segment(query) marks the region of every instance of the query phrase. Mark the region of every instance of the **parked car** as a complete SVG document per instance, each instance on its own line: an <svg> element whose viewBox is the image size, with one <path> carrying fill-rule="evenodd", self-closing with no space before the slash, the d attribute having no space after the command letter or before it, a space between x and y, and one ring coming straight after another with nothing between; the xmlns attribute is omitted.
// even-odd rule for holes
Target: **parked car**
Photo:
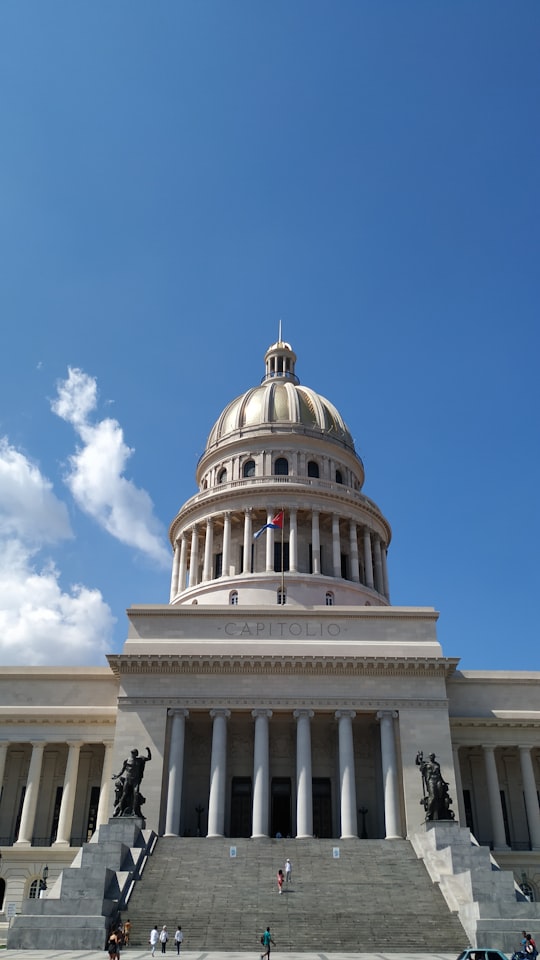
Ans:
<svg viewBox="0 0 540 960"><path fill-rule="evenodd" d="M458 955L457 960L509 960L506 954L497 949L485 948L468 948Z"/></svg>

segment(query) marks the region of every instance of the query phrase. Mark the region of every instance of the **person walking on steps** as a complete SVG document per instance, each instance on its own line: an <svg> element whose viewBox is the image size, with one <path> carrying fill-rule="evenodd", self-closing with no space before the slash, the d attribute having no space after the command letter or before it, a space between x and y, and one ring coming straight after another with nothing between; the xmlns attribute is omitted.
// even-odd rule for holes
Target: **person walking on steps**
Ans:
<svg viewBox="0 0 540 960"><path fill-rule="evenodd" d="M161 943L161 953L164 954L166 953L166 948L167 942L169 938L166 925L164 925L159 935L159 939Z"/></svg>
<svg viewBox="0 0 540 960"><path fill-rule="evenodd" d="M181 926L179 925L175 933L174 940L176 947L177 951L177 955L180 955L181 948L183 940L183 935Z"/></svg>
<svg viewBox="0 0 540 960"><path fill-rule="evenodd" d="M159 941L159 932L156 924L151 931L149 937L149 941L151 948L151 956L154 957L155 953L156 946Z"/></svg>
<svg viewBox="0 0 540 960"><path fill-rule="evenodd" d="M275 945L275 943L271 936L270 927L267 927L266 930L261 937L261 944L263 945L264 951L261 955L260 960L266 957L269 960L270 956L271 949L271 945Z"/></svg>
<svg viewBox="0 0 540 960"><path fill-rule="evenodd" d="M279 894L282 894L282 890L284 879L284 875L282 870L281 867L278 871L277 875L277 879L278 889Z"/></svg>
<svg viewBox="0 0 540 960"><path fill-rule="evenodd" d="M287 858L285 864L285 882L287 883L291 882L292 878L292 866L291 862L289 858Z"/></svg>

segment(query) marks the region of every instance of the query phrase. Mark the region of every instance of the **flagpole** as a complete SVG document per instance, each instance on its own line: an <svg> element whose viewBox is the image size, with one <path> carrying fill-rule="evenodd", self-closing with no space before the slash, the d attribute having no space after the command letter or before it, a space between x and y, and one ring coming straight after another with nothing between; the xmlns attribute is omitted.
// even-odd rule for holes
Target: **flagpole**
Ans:
<svg viewBox="0 0 540 960"><path fill-rule="evenodd" d="M281 587L282 603L285 604L284 577L284 508L282 508L282 514L281 537Z"/></svg>

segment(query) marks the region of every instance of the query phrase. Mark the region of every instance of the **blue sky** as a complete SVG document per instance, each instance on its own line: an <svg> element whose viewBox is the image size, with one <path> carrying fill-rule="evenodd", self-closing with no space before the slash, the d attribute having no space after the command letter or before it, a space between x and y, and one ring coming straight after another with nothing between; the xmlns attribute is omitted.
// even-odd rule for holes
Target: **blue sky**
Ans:
<svg viewBox="0 0 540 960"><path fill-rule="evenodd" d="M262 378L264 350L276 339L279 319L298 356L299 379L335 402L348 424L366 468L365 492L377 502L394 528L388 566L394 604L435 606L441 613L438 632L446 655L460 657L463 669L540 669L537 617L539 587L538 314L539 301L540 5L535 2L328 0L195 0L139 2L5 0L0 7L1 256L0 459L0 663L103 663L106 652L120 650L126 633L125 608L132 603L168 602L170 571L167 527L183 502L195 492L194 469L212 425L226 403Z"/></svg>

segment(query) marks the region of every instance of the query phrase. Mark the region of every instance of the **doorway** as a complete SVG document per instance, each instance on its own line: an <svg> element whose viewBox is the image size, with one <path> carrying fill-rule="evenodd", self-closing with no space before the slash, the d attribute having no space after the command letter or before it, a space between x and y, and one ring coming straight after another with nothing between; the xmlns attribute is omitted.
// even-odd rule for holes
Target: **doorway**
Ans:
<svg viewBox="0 0 540 960"><path fill-rule="evenodd" d="M252 821L252 786L250 778L235 777L232 779L231 794L231 814L230 837L250 837L252 831L251 827Z"/></svg>
<svg viewBox="0 0 540 960"><path fill-rule="evenodd" d="M291 810L291 782L290 778L273 778L271 785L271 834L274 838L278 833L283 837L290 837L292 833Z"/></svg>
<svg viewBox="0 0 540 960"><path fill-rule="evenodd" d="M333 836L332 829L331 782L329 778L313 778L312 783L313 807L313 826L314 836L318 838L329 838Z"/></svg>

